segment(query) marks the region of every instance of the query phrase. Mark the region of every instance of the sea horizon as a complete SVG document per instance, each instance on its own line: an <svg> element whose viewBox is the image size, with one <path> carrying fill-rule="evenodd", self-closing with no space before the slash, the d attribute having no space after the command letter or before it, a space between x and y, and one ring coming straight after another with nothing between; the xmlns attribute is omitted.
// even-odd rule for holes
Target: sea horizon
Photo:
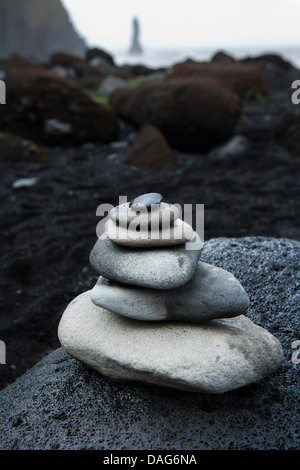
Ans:
<svg viewBox="0 0 300 470"><path fill-rule="evenodd" d="M284 59L290 62L299 69L300 67L300 46L295 45L273 46L260 46L218 47L196 47L158 48L144 47L143 53L139 55L130 55L128 49L111 49L110 51L114 57L116 64L120 66L127 64L142 64L146 66L155 68L166 67L170 67L189 58L199 61L209 61L215 53L222 50L237 59L241 59L251 56L256 56L264 54L275 54L279 55Z"/></svg>

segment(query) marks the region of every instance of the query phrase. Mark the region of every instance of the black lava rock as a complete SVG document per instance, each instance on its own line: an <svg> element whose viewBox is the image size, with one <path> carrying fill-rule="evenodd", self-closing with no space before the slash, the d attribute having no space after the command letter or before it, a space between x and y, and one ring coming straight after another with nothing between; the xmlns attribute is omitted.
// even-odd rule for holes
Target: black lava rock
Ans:
<svg viewBox="0 0 300 470"><path fill-rule="evenodd" d="M299 265L300 243L292 240L257 237L230 239L212 239L204 245L202 260L231 271L242 284L250 297L251 305L248 315L254 322L265 328L277 337L283 346L284 360L282 367L272 376L252 385L219 395L196 394L139 385L134 386L116 383L107 379L72 358L61 349L56 350L14 383L0 392L0 449L104 449L108 450L133 449L187 450L196 449L300 449L300 441L298 421L299 405L299 365L292 362L292 342L299 339L299 322L297 292L299 281Z"/></svg>

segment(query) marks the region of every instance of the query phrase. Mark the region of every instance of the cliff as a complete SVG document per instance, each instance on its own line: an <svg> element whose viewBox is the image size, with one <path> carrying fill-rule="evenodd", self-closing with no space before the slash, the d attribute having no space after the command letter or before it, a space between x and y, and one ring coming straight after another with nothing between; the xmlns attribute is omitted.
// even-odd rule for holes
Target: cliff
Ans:
<svg viewBox="0 0 300 470"><path fill-rule="evenodd" d="M59 50L70 52L74 54L81 55L85 54L86 46L84 41L75 30L60 0L0 0L0 57L4 58L16 53L28 58L38 60L44 60L48 59L49 55Z"/></svg>

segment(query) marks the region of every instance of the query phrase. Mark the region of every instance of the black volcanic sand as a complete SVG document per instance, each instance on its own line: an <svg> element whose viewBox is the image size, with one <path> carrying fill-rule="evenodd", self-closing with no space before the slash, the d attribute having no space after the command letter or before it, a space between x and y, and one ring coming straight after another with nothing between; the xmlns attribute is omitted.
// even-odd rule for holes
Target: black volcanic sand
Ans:
<svg viewBox="0 0 300 470"><path fill-rule="evenodd" d="M244 112L234 134L249 138L250 146L243 154L221 158L216 150L207 155L178 154L181 170L165 173L146 173L122 164L127 149L116 150L108 145L87 145L77 148L59 148L45 149L53 160L49 165L17 164L13 166L1 164L1 279L2 292L0 326L1 338L7 345L7 365L1 367L0 386L10 383L47 354L58 347L57 326L67 304L80 293L92 287L97 278L89 264L89 254L96 240L96 226L100 219L96 215L96 208L103 203L118 205L118 195L125 195L130 199L145 192L160 192L168 202L205 204L205 238L254 236L281 237L300 240L299 158L293 157L275 141L275 126L287 108L291 108L290 89L261 102L249 101L245 103ZM11 186L16 179L37 177L38 181L33 187L16 189ZM127 140L134 129L123 123L120 140Z"/></svg>

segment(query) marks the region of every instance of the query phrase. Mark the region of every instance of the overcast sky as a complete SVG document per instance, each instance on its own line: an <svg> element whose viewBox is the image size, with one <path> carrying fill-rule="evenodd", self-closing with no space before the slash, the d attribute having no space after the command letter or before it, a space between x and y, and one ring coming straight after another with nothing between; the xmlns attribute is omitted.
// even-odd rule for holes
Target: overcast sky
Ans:
<svg viewBox="0 0 300 470"><path fill-rule="evenodd" d="M62 0L72 18L74 25L90 46L96 45L109 49L127 49L130 41L131 33L131 22L134 15L140 18L142 46L150 48L207 47L216 47L220 48L234 46L271 45L297 45L300 41L300 0L123 0Z"/></svg>

